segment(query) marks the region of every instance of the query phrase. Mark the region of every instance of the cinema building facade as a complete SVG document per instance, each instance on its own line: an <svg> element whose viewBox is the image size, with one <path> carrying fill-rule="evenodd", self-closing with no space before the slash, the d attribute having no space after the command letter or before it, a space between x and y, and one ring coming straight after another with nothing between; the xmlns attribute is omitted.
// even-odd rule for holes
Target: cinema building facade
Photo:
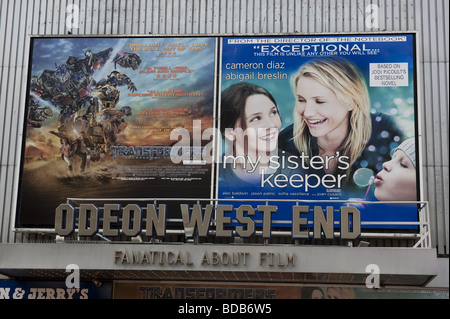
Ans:
<svg viewBox="0 0 450 319"><path fill-rule="evenodd" d="M200 1L130 2L94 1L90 3L3 1L0 6L2 84L0 88L1 121L0 266L0 299L293 299L448 298L448 59L448 3L444 1L378 1L374 4L345 1ZM323 143L333 138L338 145L334 148ZM332 134L337 127L343 134Z"/></svg>

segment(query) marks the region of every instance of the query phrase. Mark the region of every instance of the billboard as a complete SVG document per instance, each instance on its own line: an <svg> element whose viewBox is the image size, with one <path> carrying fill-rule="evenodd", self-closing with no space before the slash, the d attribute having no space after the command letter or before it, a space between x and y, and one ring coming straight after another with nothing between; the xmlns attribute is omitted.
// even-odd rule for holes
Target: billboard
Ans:
<svg viewBox="0 0 450 319"><path fill-rule="evenodd" d="M289 224L293 217L293 206L308 205L309 201L329 201L328 218L339 220L339 206L356 206L361 213L361 222L372 225L365 227L386 228L373 222L392 220L410 222L417 221L417 205L397 204L381 205L381 201L415 201L419 199L418 160L416 149L417 133L416 59L414 34L370 34L366 35L330 35L251 37L223 37L221 44L221 81L220 130L222 134L221 164L218 174L217 198L230 199L248 198L268 200L276 206L272 219ZM304 217L313 222L313 207L301 211ZM380 204L366 205L366 200ZM287 202L302 199L306 202Z"/></svg>
<svg viewBox="0 0 450 319"><path fill-rule="evenodd" d="M196 230L205 235L213 221L221 236L233 237L227 226L236 226L242 237L252 236L258 227L263 227L263 237L270 237L270 226L292 227L293 237L308 237L308 230L317 223L328 234L345 222L344 238L352 238L363 228L416 228L416 225L385 225L389 222L413 223L418 221L418 205L405 202L420 200L417 98L416 39L414 33L363 34L173 37L56 37L32 38L20 183L16 227L53 227L56 221L67 236L75 226L61 224L77 215L95 211L94 220L106 211L144 220L143 210L147 210L147 231L157 228L164 235L165 221L158 220L156 206L140 199L180 199L181 206L172 201L158 210L165 217L183 218L184 227L193 235ZM89 207L59 206L69 198L91 199ZM141 223L131 232L132 224L128 222L119 226L124 232L136 234L142 230ZM205 200L201 205L192 205L192 199ZM127 206L119 199L131 200L134 206ZM117 206L99 207L109 200Z"/></svg>
<svg viewBox="0 0 450 319"><path fill-rule="evenodd" d="M213 119L215 92L215 62L216 38L71 37L31 38L28 93L21 173L20 198L16 223L17 227L52 227L56 207L70 198L145 198L149 197L168 198L210 197L212 189L212 164L199 161L173 161L170 154L173 145L183 143L177 150L188 155L183 158L192 158L192 154L201 152L203 145L193 145L190 139L179 138L213 126Z"/></svg>

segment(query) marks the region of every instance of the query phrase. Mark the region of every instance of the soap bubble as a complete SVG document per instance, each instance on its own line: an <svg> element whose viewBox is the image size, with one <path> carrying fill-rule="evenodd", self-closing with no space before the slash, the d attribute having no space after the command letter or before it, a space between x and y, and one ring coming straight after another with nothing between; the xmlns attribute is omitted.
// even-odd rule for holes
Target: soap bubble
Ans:
<svg viewBox="0 0 450 319"><path fill-rule="evenodd" d="M364 187L369 185L370 180L374 175L373 171L371 169L367 168L360 168L356 170L353 176L353 179L356 185L360 187Z"/></svg>

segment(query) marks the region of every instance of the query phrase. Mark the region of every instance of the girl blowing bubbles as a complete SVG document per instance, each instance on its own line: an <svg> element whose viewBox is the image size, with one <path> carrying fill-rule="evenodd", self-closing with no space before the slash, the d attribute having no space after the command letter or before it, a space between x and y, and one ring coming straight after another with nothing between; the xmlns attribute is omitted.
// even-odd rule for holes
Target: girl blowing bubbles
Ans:
<svg viewBox="0 0 450 319"><path fill-rule="evenodd" d="M383 163L383 169L378 173L374 182L376 186L374 196L381 201L417 201L416 176L416 168L415 145L414 137L404 141L395 151L391 160Z"/></svg>

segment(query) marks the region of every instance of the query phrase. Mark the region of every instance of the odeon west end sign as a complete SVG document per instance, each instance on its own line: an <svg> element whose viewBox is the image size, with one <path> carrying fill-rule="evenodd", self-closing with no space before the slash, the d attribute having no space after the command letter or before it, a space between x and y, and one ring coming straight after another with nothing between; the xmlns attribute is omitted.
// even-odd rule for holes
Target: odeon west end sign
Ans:
<svg viewBox="0 0 450 319"><path fill-rule="evenodd" d="M116 237L122 234L129 237L134 237L144 233L148 236L165 237L167 226L167 209L165 204L156 205L147 203L146 208L136 204L129 204L122 208L120 204L105 204L101 209L93 204L82 204L78 207L65 203L58 206L55 212L55 232L61 236L71 236L75 230L79 236L89 237L93 236L102 230L102 235ZM183 226L186 237L208 237L210 228L214 228L216 237L236 237L247 238L255 235L257 229L262 229L262 238L270 238L273 224L272 217L277 214L278 206L274 205L257 205L256 209L249 205L241 205L236 208L230 204L207 205L195 204L191 207L187 204L180 204ZM335 229L335 208L331 206L312 206L292 206L292 221L290 229L293 239L309 238L311 227L313 231L313 239L333 239ZM341 206L337 215L340 222L340 238L345 239L357 239L361 233L361 213L356 207L348 206ZM312 217L313 223L312 228L309 221ZM230 215L235 212L234 221Z"/></svg>

